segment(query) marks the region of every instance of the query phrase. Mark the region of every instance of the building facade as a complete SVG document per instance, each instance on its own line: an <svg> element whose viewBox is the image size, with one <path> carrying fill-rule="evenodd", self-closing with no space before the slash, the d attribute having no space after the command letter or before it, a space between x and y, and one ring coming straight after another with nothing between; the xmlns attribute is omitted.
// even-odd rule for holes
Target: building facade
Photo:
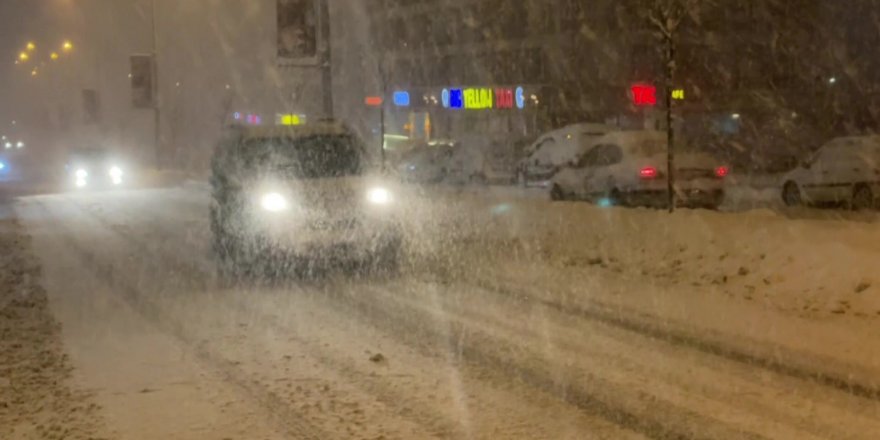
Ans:
<svg viewBox="0 0 880 440"><path fill-rule="evenodd" d="M472 133L502 138L531 137L546 130L577 121L605 122L627 127L662 127L666 46L656 22L658 0L527 0L514 2L501 0L452 1L448 0L368 0L376 50L389 93L409 92L412 97L409 107L389 104L389 131L408 136L465 137ZM674 105L675 121L691 142L706 144L720 154L742 162L760 160L757 156L792 155L810 139L827 137L832 132L828 108L835 101L826 83L836 76L833 58L826 49L839 25L826 19L834 6L800 1L758 2L697 2L683 14L674 35L676 71L674 85L684 96ZM442 99L443 90L492 91L496 98L520 87L526 91L524 108L479 104L473 109L447 108ZM658 106L639 106L633 104L632 87L640 83L657 88ZM419 129L428 119L431 130Z"/></svg>

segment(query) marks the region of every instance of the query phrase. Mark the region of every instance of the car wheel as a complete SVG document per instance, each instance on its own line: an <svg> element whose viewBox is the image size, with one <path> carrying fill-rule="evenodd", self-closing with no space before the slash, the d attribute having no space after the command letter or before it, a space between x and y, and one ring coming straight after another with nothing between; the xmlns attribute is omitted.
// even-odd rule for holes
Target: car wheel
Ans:
<svg viewBox="0 0 880 440"><path fill-rule="evenodd" d="M854 187L850 205L851 209L858 211L867 210L875 207L874 196L869 186L864 184L858 184Z"/></svg>
<svg viewBox="0 0 880 440"><path fill-rule="evenodd" d="M801 206L803 203L802 195L800 190L797 185L793 182L790 181L785 183L783 187L782 196L783 201L786 206L792 207L797 206Z"/></svg>
<svg viewBox="0 0 880 440"><path fill-rule="evenodd" d="M616 187L610 191L606 197L606 201L609 206L622 206L626 205L621 193Z"/></svg>
<svg viewBox="0 0 880 440"><path fill-rule="evenodd" d="M557 184L553 184L550 193L551 200L556 201L562 201L566 199L565 194L561 187Z"/></svg>

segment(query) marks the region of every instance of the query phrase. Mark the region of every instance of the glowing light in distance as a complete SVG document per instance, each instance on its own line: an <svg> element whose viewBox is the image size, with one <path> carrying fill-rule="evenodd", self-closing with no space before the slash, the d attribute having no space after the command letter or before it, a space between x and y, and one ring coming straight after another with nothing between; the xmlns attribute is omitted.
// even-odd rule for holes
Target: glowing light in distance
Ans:
<svg viewBox="0 0 880 440"><path fill-rule="evenodd" d="M83 169L78 169L77 171L76 169L75 175L77 179L86 179L88 176L89 175L87 171Z"/></svg>
<svg viewBox="0 0 880 440"><path fill-rule="evenodd" d="M640 170L640 177L644 179L653 179L657 177L659 173L657 169L653 167L645 167Z"/></svg>
<svg viewBox="0 0 880 440"><path fill-rule="evenodd" d="M371 203L377 205L386 205L390 204L392 200L391 192L384 188L378 187L372 189L368 191L367 196L367 200Z"/></svg>
<svg viewBox="0 0 880 440"><path fill-rule="evenodd" d="M396 106L403 107L408 107L410 104L410 96L409 92L405 91L396 91L393 95L393 101Z"/></svg>
<svg viewBox="0 0 880 440"><path fill-rule="evenodd" d="M516 105L518 109L524 109L525 105L525 93L523 87L517 87L515 91L515 97Z"/></svg>
<svg viewBox="0 0 880 440"><path fill-rule="evenodd" d="M637 106L648 107L657 105L656 91L656 87L649 84L635 84L631 87L632 99L633 104Z"/></svg>
<svg viewBox="0 0 880 440"><path fill-rule="evenodd" d="M275 213L285 211L289 208L289 204L284 196L275 192L271 192L264 195L260 200L260 204L263 209L267 211Z"/></svg>

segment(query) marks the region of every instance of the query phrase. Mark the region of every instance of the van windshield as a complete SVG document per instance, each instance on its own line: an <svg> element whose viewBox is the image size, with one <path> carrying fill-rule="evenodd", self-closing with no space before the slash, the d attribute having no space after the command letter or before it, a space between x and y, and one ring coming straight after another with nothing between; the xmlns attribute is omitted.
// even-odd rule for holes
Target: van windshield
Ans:
<svg viewBox="0 0 880 440"><path fill-rule="evenodd" d="M244 146L246 163L253 167L280 171L298 178L316 178L341 177L362 174L364 157L355 139L349 135L315 135L306 137L275 139L257 139L245 142Z"/></svg>

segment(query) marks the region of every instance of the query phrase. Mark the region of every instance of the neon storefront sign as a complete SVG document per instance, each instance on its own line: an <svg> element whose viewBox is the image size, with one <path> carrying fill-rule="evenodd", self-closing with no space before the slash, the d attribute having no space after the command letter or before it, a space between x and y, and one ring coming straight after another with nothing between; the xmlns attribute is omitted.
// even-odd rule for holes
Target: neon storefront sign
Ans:
<svg viewBox="0 0 880 440"><path fill-rule="evenodd" d="M514 106L514 91L511 89L504 88L495 89L495 108L502 109L512 109Z"/></svg>
<svg viewBox="0 0 880 440"><path fill-rule="evenodd" d="M441 103L444 108L451 109L481 110L492 109L524 109L526 104L526 99L523 87L511 88L496 88L476 87L474 88L451 88L443 89L441 93Z"/></svg>

